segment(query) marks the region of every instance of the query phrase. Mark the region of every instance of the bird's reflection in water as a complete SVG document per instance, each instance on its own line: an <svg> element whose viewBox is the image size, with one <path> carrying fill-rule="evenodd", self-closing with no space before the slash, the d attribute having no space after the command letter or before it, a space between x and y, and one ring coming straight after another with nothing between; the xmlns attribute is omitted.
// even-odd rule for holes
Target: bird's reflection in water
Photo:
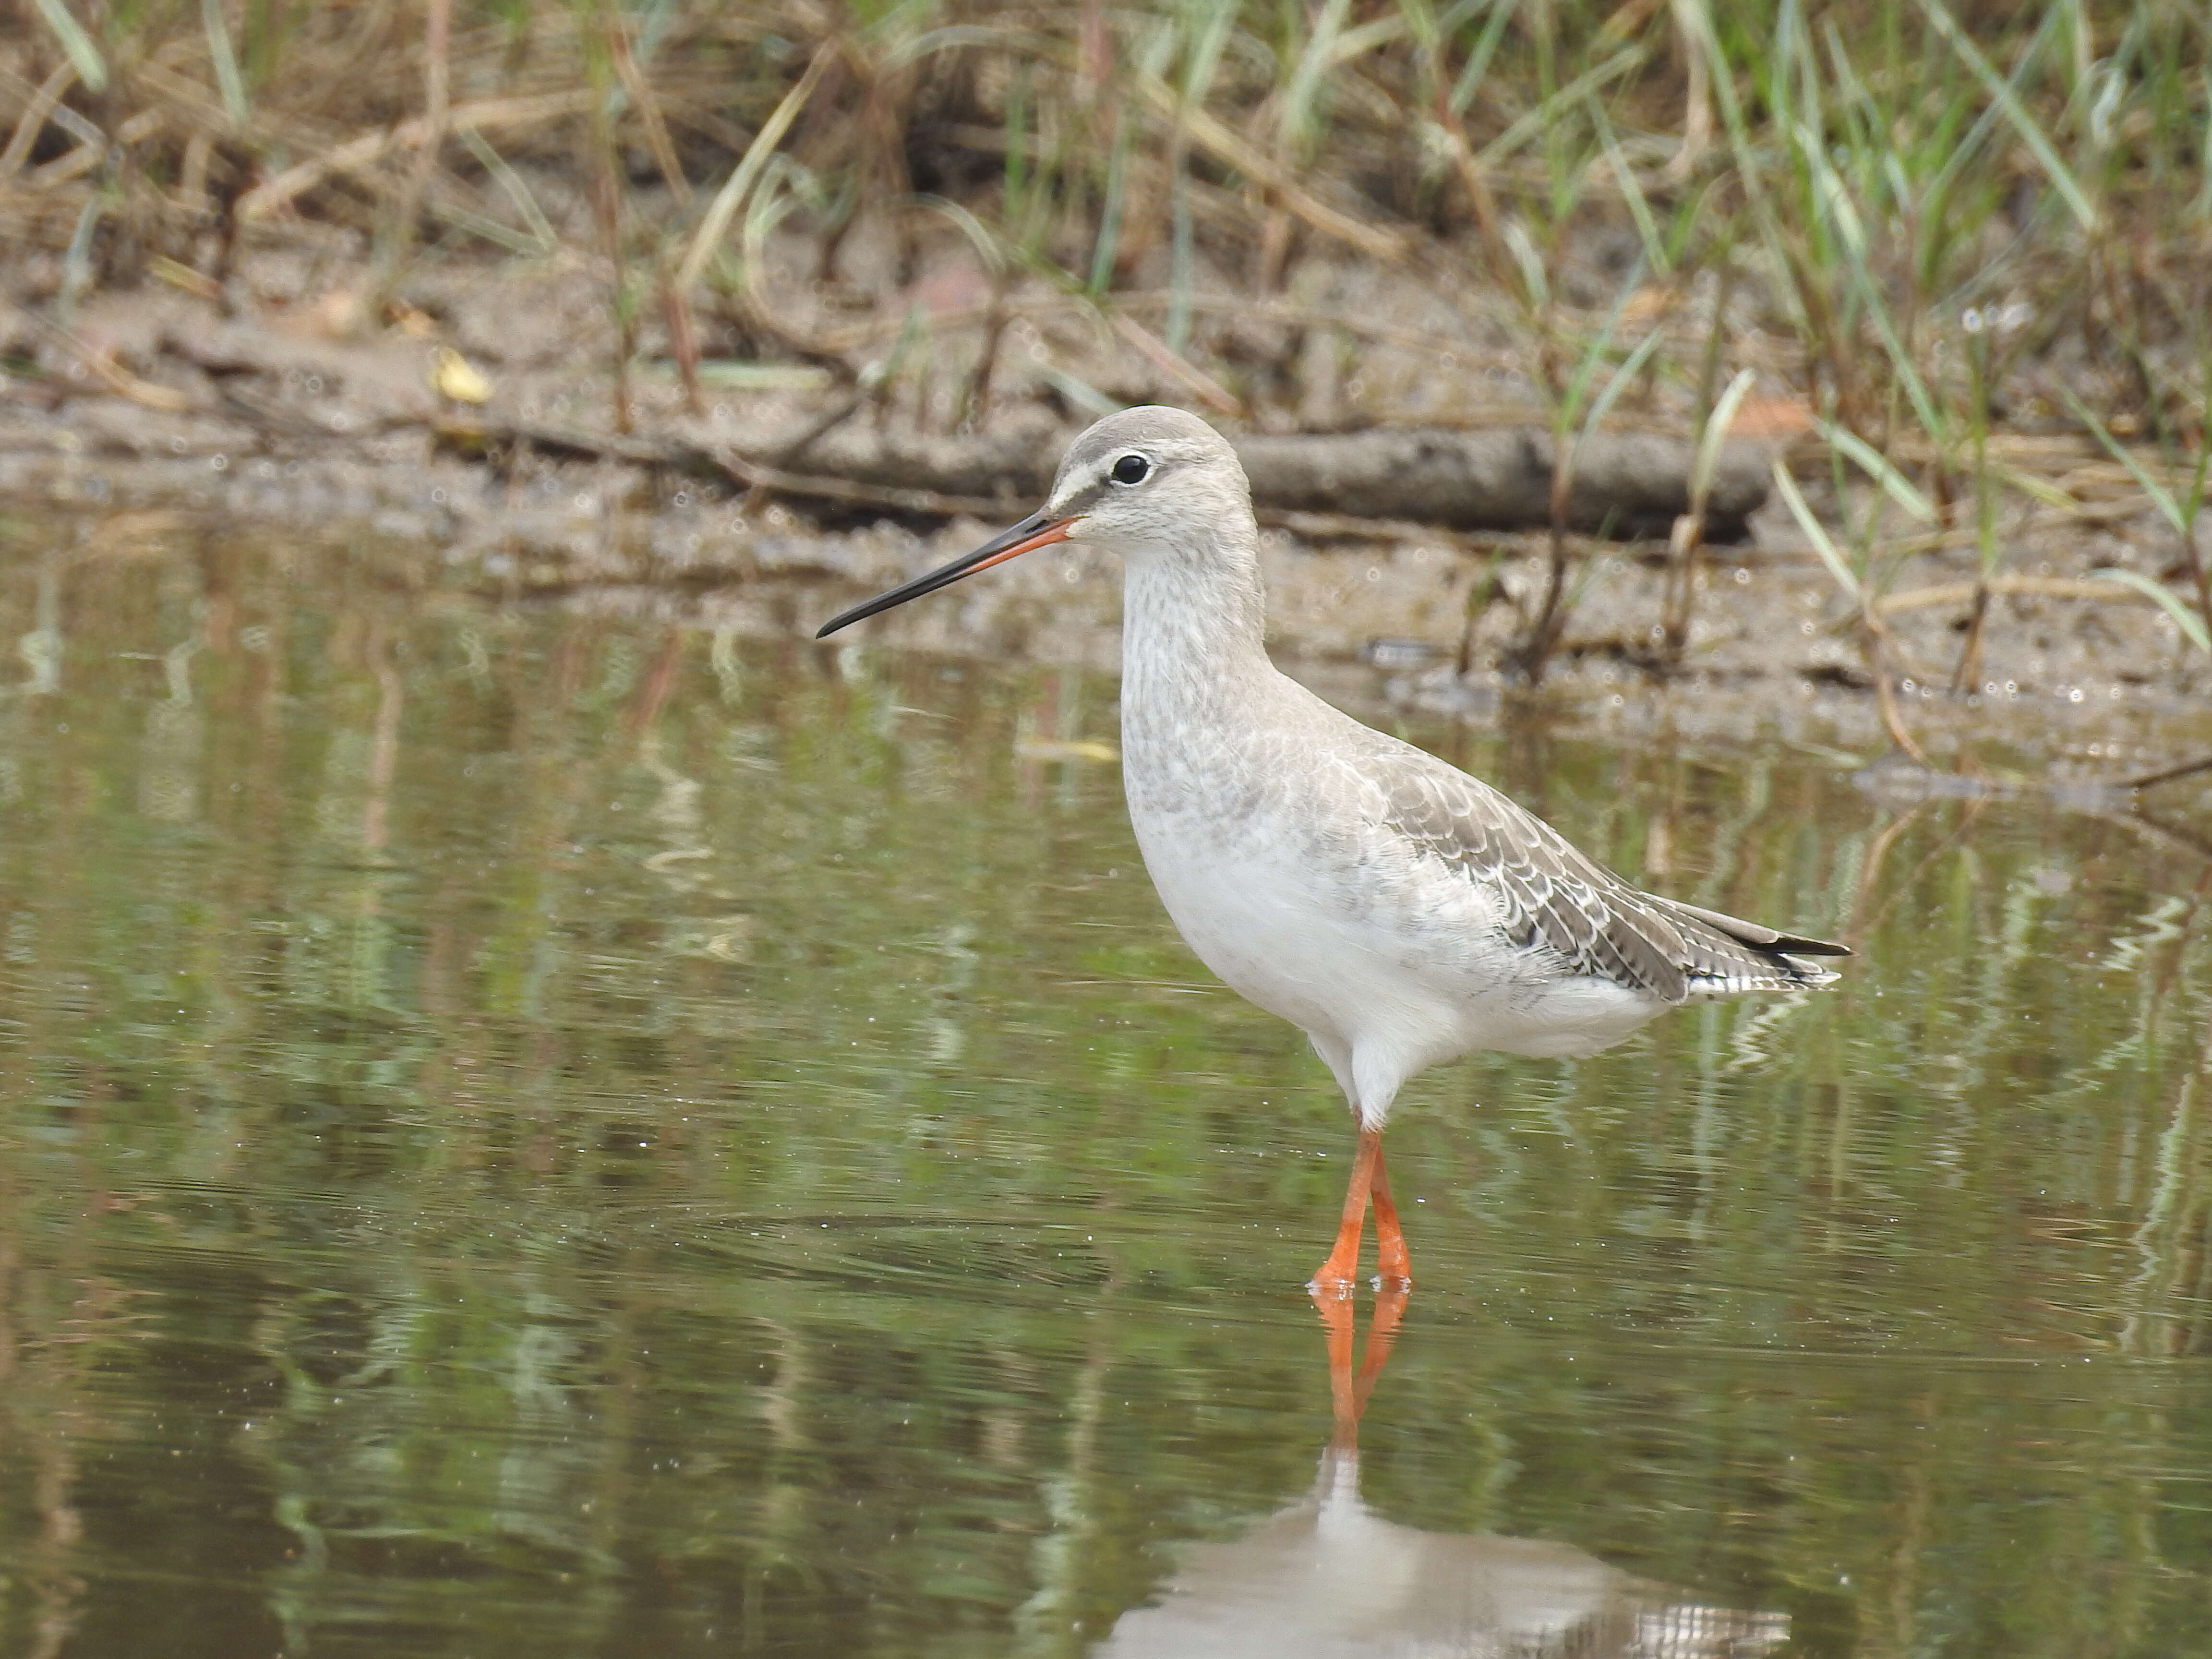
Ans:
<svg viewBox="0 0 2212 1659"><path fill-rule="evenodd" d="M1670 1595L1561 1542L1426 1531L1391 1522L1367 1508L1358 1492L1358 1423L1405 1314L1405 1293L1379 1294L1363 1360L1354 1372L1354 1313L1350 1299L1316 1297L1327 1334L1335 1424L1312 1492L1232 1541L1191 1546L1158 1603L1124 1613L1097 1653L1101 1659L1753 1659L1787 1640L1786 1615L1717 1607Z"/></svg>

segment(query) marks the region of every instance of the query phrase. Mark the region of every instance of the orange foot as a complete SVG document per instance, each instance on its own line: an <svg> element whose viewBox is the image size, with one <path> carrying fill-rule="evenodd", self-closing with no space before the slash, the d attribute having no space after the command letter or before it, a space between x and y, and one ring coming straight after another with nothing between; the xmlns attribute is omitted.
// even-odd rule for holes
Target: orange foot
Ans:
<svg viewBox="0 0 2212 1659"><path fill-rule="evenodd" d="M1353 1292L1366 1209L1371 1200L1376 1213L1377 1240L1377 1274L1374 1281L1376 1290L1400 1295L1413 1288L1410 1257L1389 1186L1378 1131L1362 1127L1358 1136L1358 1149L1348 1185L1337 1239L1330 1254L1309 1284L1308 1290L1317 1297L1350 1297Z"/></svg>

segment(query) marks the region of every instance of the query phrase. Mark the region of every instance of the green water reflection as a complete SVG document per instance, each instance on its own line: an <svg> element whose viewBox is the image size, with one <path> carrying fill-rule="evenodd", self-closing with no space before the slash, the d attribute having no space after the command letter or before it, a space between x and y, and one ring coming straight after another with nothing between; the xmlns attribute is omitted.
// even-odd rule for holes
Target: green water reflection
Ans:
<svg viewBox="0 0 2212 1659"><path fill-rule="evenodd" d="M0 576L0 1655L1053 1655L1146 1652L1135 1614L1305 1500L1332 1423L1322 1329L1297 1287L1329 1237L1350 1141L1334 1089L1297 1034L1207 984L1160 916L1129 840L1113 769L1049 745L1113 735L1110 680L740 640L562 610L501 610L400 579L389 562L102 526L13 532ZM1778 1634L1800 1655L2175 1655L2212 1650L2212 1305L2207 1303L2208 860L2154 830L2026 804L1887 805L1802 756L1624 751L1518 732L1419 734L1510 787L1613 864L1698 902L1856 941L1850 977L1820 998L1680 1015L1594 1062L1468 1061L1409 1088L1390 1145L1422 1281L1361 1431L1365 1511L1445 1559L1468 1534L1539 1541Z"/></svg>

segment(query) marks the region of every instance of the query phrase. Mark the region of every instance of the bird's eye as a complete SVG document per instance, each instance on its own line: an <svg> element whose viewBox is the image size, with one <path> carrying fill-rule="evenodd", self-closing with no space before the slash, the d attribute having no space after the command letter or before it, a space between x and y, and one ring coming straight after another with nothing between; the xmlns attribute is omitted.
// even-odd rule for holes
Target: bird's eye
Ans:
<svg viewBox="0 0 2212 1659"><path fill-rule="evenodd" d="M1125 485L1133 485L1141 482L1148 476L1152 465L1140 454L1130 453L1121 457L1113 466L1110 475L1114 481Z"/></svg>

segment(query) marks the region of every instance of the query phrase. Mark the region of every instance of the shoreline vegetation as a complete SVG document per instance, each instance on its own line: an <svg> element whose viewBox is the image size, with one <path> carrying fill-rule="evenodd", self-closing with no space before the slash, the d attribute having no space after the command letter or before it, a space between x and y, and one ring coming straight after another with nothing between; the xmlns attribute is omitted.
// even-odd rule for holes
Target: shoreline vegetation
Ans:
<svg viewBox="0 0 2212 1659"><path fill-rule="evenodd" d="M1155 5L373 0L356 4L13 0L0 82L0 491L45 507L210 507L295 526L382 515L524 588L658 581L696 592L764 580L763 528L811 520L842 547L815 576L872 583L915 550L866 531L1025 511L1065 434L1104 409L1149 399L1199 408L1237 436L1270 520L1298 551L1381 578L1455 684L1769 683L1778 674L1851 693L1915 760L1932 730L1996 698L2124 699L2188 716L2212 683L2205 514L2212 362L2212 14L2170 0L2072 0L2039 9L1912 1L1196 0Z"/></svg>

